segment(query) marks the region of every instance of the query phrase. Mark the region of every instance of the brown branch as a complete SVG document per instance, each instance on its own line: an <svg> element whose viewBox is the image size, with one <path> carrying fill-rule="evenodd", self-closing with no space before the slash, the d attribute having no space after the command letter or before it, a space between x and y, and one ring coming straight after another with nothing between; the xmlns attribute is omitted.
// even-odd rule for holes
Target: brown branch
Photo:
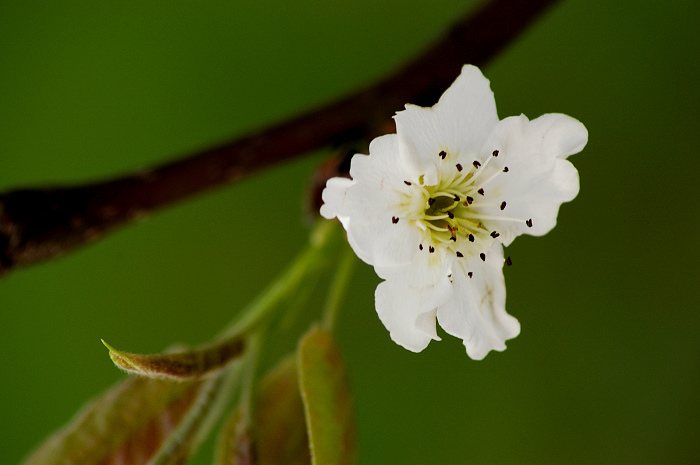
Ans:
<svg viewBox="0 0 700 465"><path fill-rule="evenodd" d="M75 247L99 238L116 227L193 195L242 178L264 168L275 165L321 147L351 141L366 140L383 132L392 115L407 102L430 106L458 75L463 64L483 65L517 37L519 33L556 0L493 0L456 24L444 37L416 59L381 82L319 109L245 137L150 170L112 180L87 185L40 189L21 189L0 195L0 276L12 268L56 257Z"/></svg>

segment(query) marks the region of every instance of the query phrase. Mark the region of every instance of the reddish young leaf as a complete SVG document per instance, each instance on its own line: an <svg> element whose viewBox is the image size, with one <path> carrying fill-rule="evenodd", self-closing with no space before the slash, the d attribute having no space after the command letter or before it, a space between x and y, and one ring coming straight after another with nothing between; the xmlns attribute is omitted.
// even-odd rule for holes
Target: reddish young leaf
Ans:
<svg viewBox="0 0 700 465"><path fill-rule="evenodd" d="M130 377L85 406L68 425L55 433L27 458L23 465L137 465L146 464L177 426L193 403L201 382L177 382L136 377ZM171 462L183 463L185 456Z"/></svg>
<svg viewBox="0 0 700 465"><path fill-rule="evenodd" d="M215 465L275 465L279 464L292 465L310 465L311 461L309 452L302 400L299 392L295 356L290 356L279 363L258 385L251 415L250 424L246 424L240 408L234 411L220 440L218 459Z"/></svg>

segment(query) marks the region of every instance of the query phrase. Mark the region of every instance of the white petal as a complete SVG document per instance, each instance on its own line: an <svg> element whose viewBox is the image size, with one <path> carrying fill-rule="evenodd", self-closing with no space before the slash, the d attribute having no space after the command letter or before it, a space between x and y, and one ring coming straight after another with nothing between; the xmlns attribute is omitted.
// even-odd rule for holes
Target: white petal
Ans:
<svg viewBox="0 0 700 465"><path fill-rule="evenodd" d="M583 149L587 140L587 131L581 123L569 116L558 114L548 114L529 122L525 116L506 118L497 125L485 145L483 152L499 151L499 157L491 162L491 168L501 169L506 165L509 169L508 173L501 173L485 187L488 196L496 206L503 201L507 201L507 208L502 213L497 206L480 210L483 215L517 218L522 221L484 221L487 228L500 232L502 244L509 245L516 236L525 233L538 236L545 234L555 226L558 210L561 204L575 198L579 190L578 171L564 158ZM532 219L533 226L528 228L524 221Z"/></svg>
<svg viewBox="0 0 700 465"><path fill-rule="evenodd" d="M505 312L505 284L502 271L503 261L503 253L501 244L496 243L489 251L485 262L476 260L466 266L474 275L470 279L463 270L454 269L453 274L453 297L438 307L437 316L440 325L447 333L463 339L468 355L475 360L483 359L490 350L504 351L506 347L505 341L518 335L520 331L519 322Z"/></svg>
<svg viewBox="0 0 700 465"><path fill-rule="evenodd" d="M428 252L429 246L426 242L423 250L413 255L412 260L409 266L375 266L375 271L380 278L385 279L397 279L403 281L408 285L414 287L419 288L434 284L452 273L452 265L454 261L444 248L438 246L433 253Z"/></svg>
<svg viewBox="0 0 700 465"><path fill-rule="evenodd" d="M406 109L395 116L397 133L401 140L401 153L404 163L416 172L425 175L425 184L435 185L441 164L454 164L459 154L478 153L493 128L498 122L495 100L488 81L476 66L463 66L462 73L432 108L424 108L412 105L406 105ZM442 159L437 155L444 150L450 158Z"/></svg>
<svg viewBox="0 0 700 465"><path fill-rule="evenodd" d="M588 132L584 125L577 120L564 114L545 114L530 122L530 126L529 131L542 138L542 148L544 153L560 158L566 158L581 151L586 145L588 138Z"/></svg>
<svg viewBox="0 0 700 465"><path fill-rule="evenodd" d="M406 177L398 164L398 139L396 135L387 135L375 139L370 146L370 155L357 154L352 158L350 173L353 177L352 181L346 179L334 178L328 181L327 186L322 195L324 203L320 213L327 218L338 217L348 233L348 241L360 259L371 265L396 267L409 265L417 249L422 234L407 218L415 216L411 209L415 207L415 200L411 195L411 191L404 181Z"/></svg>
<svg viewBox="0 0 700 465"><path fill-rule="evenodd" d="M399 137L395 134L388 134L373 139L369 147L370 155L363 155L359 154L354 156L351 161L350 174L352 178L369 184L379 184L383 179L388 179L401 182L407 179L411 175L402 169L399 145Z"/></svg>
<svg viewBox="0 0 700 465"><path fill-rule="evenodd" d="M324 203L321 207L320 214L327 219L332 219L337 216L346 229L349 218L342 213L345 209L344 203L348 188L355 184L352 180L345 178L335 177L329 179L322 193L322 199Z"/></svg>
<svg viewBox="0 0 700 465"><path fill-rule="evenodd" d="M390 215L368 215L364 217L354 216L347 229L349 243L360 259L371 265L379 267L398 267L408 265L415 254L421 237L420 231L405 220L396 224L392 223Z"/></svg>
<svg viewBox="0 0 700 465"><path fill-rule="evenodd" d="M489 82L477 67L465 64L460 75L442 96L437 104L433 107L440 122L445 128L446 143L461 150L467 150L478 151L486 140L491 131L499 121L497 114L495 99Z"/></svg>
<svg viewBox="0 0 700 465"><path fill-rule="evenodd" d="M389 279L379 284L375 292L375 303L378 316L388 330L393 341L405 348L414 352L420 352L428 345L431 339L439 340L435 328L435 310L438 305L450 297L452 291L450 281L446 276L435 284L422 287L411 286L400 274L395 274ZM411 274L409 269L407 274Z"/></svg>

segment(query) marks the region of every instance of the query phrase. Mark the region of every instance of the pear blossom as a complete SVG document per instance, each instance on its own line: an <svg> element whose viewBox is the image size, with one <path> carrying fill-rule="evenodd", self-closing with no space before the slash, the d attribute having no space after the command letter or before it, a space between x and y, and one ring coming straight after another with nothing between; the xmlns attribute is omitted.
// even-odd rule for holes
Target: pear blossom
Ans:
<svg viewBox="0 0 700 465"><path fill-rule="evenodd" d="M382 280L375 292L376 312L395 342L411 351L420 352L433 340L441 340L436 331L436 320L446 333L462 339L471 359L483 359L490 350L504 351L506 340L516 337L520 331L519 321L506 312L503 264L510 265L510 258L504 258L504 249L520 234L544 235L554 227L560 205L575 198L579 190L578 172L566 158L582 150L587 141L587 130L579 121L562 114L546 114L531 121L523 115L499 120L489 82L477 67L466 65L457 79L432 108L409 105L395 115L396 133L379 137L370 142L369 155L357 154L351 160L350 179L337 177L329 179L323 193L322 216L328 219L338 218L347 232L347 239L358 257L372 266Z"/></svg>

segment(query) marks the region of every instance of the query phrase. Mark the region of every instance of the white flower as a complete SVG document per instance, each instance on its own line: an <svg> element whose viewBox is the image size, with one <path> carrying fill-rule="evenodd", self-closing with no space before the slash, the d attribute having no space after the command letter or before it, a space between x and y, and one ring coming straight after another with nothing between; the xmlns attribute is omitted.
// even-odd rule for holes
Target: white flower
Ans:
<svg viewBox="0 0 700 465"><path fill-rule="evenodd" d="M579 121L562 114L547 114L530 122L524 115L499 120L489 82L475 66L464 66L461 74L433 108L409 105L395 116L397 133L378 137L369 146L370 155L357 154L351 160L350 178L331 178L324 189L321 213L326 219L338 218L346 230L349 243L360 258L372 266L384 281L376 289L375 302L378 315L395 342L412 351L422 351L432 339L438 340L435 318L446 332L462 339L471 358L482 359L491 350L505 350L505 341L519 335L520 323L505 311L505 284L502 270L504 262L503 247L509 245L519 234L543 235L554 227L559 206L575 197L579 190L578 172L565 158L582 150L587 141L587 130Z"/></svg>

